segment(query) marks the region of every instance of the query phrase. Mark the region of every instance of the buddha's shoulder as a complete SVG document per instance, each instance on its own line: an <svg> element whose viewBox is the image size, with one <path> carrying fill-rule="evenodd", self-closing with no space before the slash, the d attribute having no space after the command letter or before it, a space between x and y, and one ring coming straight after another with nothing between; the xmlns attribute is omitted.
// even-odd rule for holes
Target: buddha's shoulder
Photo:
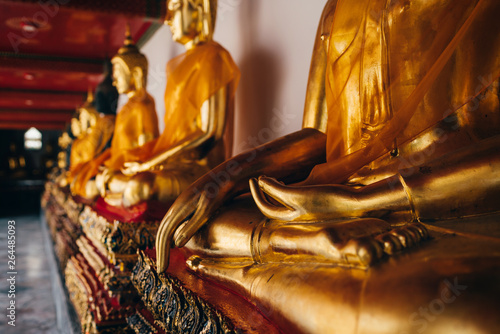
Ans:
<svg viewBox="0 0 500 334"><path fill-rule="evenodd" d="M224 60L229 57L232 58L228 50L218 43L214 41L210 41L202 44L198 47L199 49L197 53L201 56L203 54L203 61L209 61Z"/></svg>

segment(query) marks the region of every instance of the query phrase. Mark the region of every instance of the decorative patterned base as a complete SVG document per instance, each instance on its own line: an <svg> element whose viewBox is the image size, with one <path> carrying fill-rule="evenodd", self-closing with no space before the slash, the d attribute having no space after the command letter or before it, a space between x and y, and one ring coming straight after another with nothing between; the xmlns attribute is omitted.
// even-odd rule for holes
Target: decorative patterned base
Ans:
<svg viewBox="0 0 500 334"><path fill-rule="evenodd" d="M45 209L46 220L49 226L49 230L53 239L55 254L58 259L61 270L64 271L67 262L70 257L79 252L75 242L82 235L82 230L77 220L70 219L70 215L73 217L81 212L82 206L77 205L74 201L68 201L68 197L67 192L60 188L54 183L50 181L46 183L45 190L42 199L42 205Z"/></svg>
<svg viewBox="0 0 500 334"><path fill-rule="evenodd" d="M131 270L137 259L136 250L154 246L156 231L160 222L123 223L117 220L110 222L96 212L90 203L72 197L67 189L60 188L55 182L49 181L42 199L42 205L45 209L47 220L54 243L54 247L61 269L64 273L71 300L74 305L81 322L83 333L127 333L131 331L126 322L126 317L133 314L135 304L140 300L130 281Z"/></svg>
<svg viewBox="0 0 500 334"><path fill-rule="evenodd" d="M116 220L110 222L105 218L97 213L91 206L85 206L79 218L79 221L85 234L99 250L103 254L109 258L110 262L121 266L130 271L137 261L137 249L153 248L155 243L155 238L159 225L159 221L132 223L127 223Z"/></svg>
<svg viewBox="0 0 500 334"><path fill-rule="evenodd" d="M145 333L164 334L166 333L155 321L151 313L146 309L141 302L137 307L136 313L129 317L127 320L129 327L137 333Z"/></svg>
<svg viewBox="0 0 500 334"><path fill-rule="evenodd" d="M66 285L70 293L70 299L74 305L81 322L82 331L86 333L130 333L130 329L127 328L125 320L128 315L132 314L133 310L133 306L124 307L120 305L116 299L102 284L96 277L97 276L83 256L81 254L69 260L65 272Z"/></svg>
<svg viewBox="0 0 500 334"><path fill-rule="evenodd" d="M167 272L158 274L156 271L155 254L154 250L140 251L139 258L133 272L132 281L142 298L143 305L136 306L136 314L128 319L129 324L138 333L233 333L259 333L274 334L281 333L277 327L244 298L212 282L199 277L187 268L185 257L178 249L171 249L170 264Z"/></svg>
<svg viewBox="0 0 500 334"><path fill-rule="evenodd" d="M163 274L158 274L150 268L154 268L152 261L141 252L139 258L139 260L133 272L132 280L135 286L141 295L144 303L152 313L156 320L154 324L169 333L236 333L230 321L189 290L183 287L178 280ZM137 333L143 333L142 330L153 327L149 323L140 313L136 313L133 317L129 318L129 322L133 323Z"/></svg>

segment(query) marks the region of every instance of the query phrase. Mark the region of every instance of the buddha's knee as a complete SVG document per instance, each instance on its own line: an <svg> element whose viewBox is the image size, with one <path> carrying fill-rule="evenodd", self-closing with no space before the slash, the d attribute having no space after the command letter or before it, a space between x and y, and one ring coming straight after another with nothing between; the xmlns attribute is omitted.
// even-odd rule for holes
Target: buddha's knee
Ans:
<svg viewBox="0 0 500 334"><path fill-rule="evenodd" d="M104 172L97 174L95 179L97 188L103 197L109 192L112 193L121 193L125 190L126 185L130 179L130 177L124 175L118 171L105 170Z"/></svg>
<svg viewBox="0 0 500 334"><path fill-rule="evenodd" d="M174 170L169 170L165 171L161 171L156 173L154 184L154 192L157 199L161 202L167 202L175 200L185 188L186 188L195 180L185 175L183 175L182 171Z"/></svg>
<svg viewBox="0 0 500 334"><path fill-rule="evenodd" d="M96 180L94 179L90 179L92 180L87 181L85 188L85 193L87 198L93 198L99 195L99 191L96 184Z"/></svg>
<svg viewBox="0 0 500 334"><path fill-rule="evenodd" d="M145 173L140 173L131 177L125 185L123 192L123 206L127 207L132 206L141 202L151 199L154 193L155 174L148 172L143 172Z"/></svg>
<svg viewBox="0 0 500 334"><path fill-rule="evenodd" d="M62 188L67 187L69 185L68 181L68 177L67 172L62 172L56 179L56 183Z"/></svg>

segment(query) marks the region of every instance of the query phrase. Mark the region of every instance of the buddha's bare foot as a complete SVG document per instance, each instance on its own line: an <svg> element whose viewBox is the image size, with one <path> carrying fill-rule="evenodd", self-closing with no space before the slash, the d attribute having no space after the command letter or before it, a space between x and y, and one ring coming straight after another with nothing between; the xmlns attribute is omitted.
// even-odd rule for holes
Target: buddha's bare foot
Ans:
<svg viewBox="0 0 500 334"><path fill-rule="evenodd" d="M103 167L100 171L95 178L96 187L102 197L106 197L106 193L111 186L111 189L116 188L120 183L124 183L118 178L119 174L115 173L117 172L106 167Z"/></svg>
<svg viewBox="0 0 500 334"><path fill-rule="evenodd" d="M225 267L244 266L250 263L259 263L322 264L347 267L366 268L371 266L383 259L415 246L429 237L425 226L419 223L411 223L399 227L395 227L382 220L374 218L328 221L311 224L307 222L297 223L263 220L260 224L256 225L252 233L250 251L247 256L228 255L220 256L193 252L206 264L214 267L221 266ZM195 266L197 262L190 261L190 267Z"/></svg>
<svg viewBox="0 0 500 334"><path fill-rule="evenodd" d="M87 196L87 198L91 199L99 195L99 192L96 185L95 179L92 179L88 181L85 188L85 192Z"/></svg>

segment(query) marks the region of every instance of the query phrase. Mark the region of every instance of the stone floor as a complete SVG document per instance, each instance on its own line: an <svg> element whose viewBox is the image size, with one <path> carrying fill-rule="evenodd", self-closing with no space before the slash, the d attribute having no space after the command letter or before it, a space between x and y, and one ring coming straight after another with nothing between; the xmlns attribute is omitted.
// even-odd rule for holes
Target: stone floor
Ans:
<svg viewBox="0 0 500 334"><path fill-rule="evenodd" d="M60 321L57 320L56 309L56 302L54 296L54 280L59 278L54 276L55 264L53 256L50 252L47 240L48 235L45 227L41 223L40 215L30 215L28 216L7 217L0 218L0 333L5 334L14 333L31 334L68 333L61 329ZM16 287L15 297L16 313L16 327L8 326L7 309L9 301L7 294L9 287L7 280L9 271L7 255L7 233L9 220L14 220L16 228L16 254Z"/></svg>

